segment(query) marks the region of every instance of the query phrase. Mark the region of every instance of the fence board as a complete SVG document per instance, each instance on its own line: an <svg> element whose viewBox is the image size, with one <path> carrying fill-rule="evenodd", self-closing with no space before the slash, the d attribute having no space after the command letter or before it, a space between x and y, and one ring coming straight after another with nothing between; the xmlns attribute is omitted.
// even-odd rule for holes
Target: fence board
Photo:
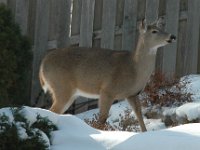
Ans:
<svg viewBox="0 0 200 150"><path fill-rule="evenodd" d="M29 6L29 0L16 0L15 16L15 21L19 24L21 31L23 35L26 35L28 30L28 22Z"/></svg>
<svg viewBox="0 0 200 150"><path fill-rule="evenodd" d="M178 42L177 52L177 56L176 60L177 59L176 70L176 74L179 78L180 77L184 75L185 66L184 68L184 60L188 57L187 55L186 44L187 42L185 37L187 36L186 29L187 31L187 20L185 19L186 20L181 20L179 23L179 28L178 39L177 43Z"/></svg>
<svg viewBox="0 0 200 150"><path fill-rule="evenodd" d="M40 87L38 78L39 68L40 62L42 57L43 57L47 47L48 39L48 32L49 6L49 1L47 0L37 0L36 9L36 16L35 31L35 35L33 53L33 67L32 80L31 99L31 103L34 104L35 100L39 93L41 88Z"/></svg>
<svg viewBox="0 0 200 150"><path fill-rule="evenodd" d="M50 11L49 14L49 25L48 40L51 41L56 41L54 45L52 43L51 46L55 46L54 48L58 47L57 46L57 42L56 39L57 37L58 23L59 22L58 17L59 7L58 9L58 4L59 3L55 2L55 0L49 0L49 8L50 6L49 11Z"/></svg>
<svg viewBox="0 0 200 150"><path fill-rule="evenodd" d="M71 35L76 35L80 33L80 26L81 18L82 4L82 0L73 0L73 6L72 15L71 30Z"/></svg>
<svg viewBox="0 0 200 150"><path fill-rule="evenodd" d="M100 39L99 39L94 38L98 35L95 34L95 31L100 30L101 30L102 26L101 28L102 22L102 12L103 0L99 0L95 1L94 17L93 28L94 33L93 34L93 47L100 47L101 41Z"/></svg>
<svg viewBox="0 0 200 150"><path fill-rule="evenodd" d="M102 24L102 13L103 9L102 11L103 4L103 0L96 0L95 3L94 17L94 21L93 25L94 27L94 31L99 30L101 30L102 26L101 28Z"/></svg>
<svg viewBox="0 0 200 150"><path fill-rule="evenodd" d="M138 8L137 16L138 20L141 20L145 18L146 2L146 0L138 0L138 5L137 10Z"/></svg>
<svg viewBox="0 0 200 150"><path fill-rule="evenodd" d="M0 0L0 4L1 3L7 4L7 0Z"/></svg>
<svg viewBox="0 0 200 150"><path fill-rule="evenodd" d="M168 0L166 5L166 31L173 34L177 36L178 35L179 17L179 6L180 2L179 0L173 1L175 0ZM176 65L177 47L177 42L172 44L171 44L164 47L163 56L163 62L162 66L163 68L163 72L167 73L168 75L166 76L170 76L174 74L176 70Z"/></svg>
<svg viewBox="0 0 200 150"><path fill-rule="evenodd" d="M147 24L151 23L157 20L159 11L159 0L147 0L146 3L146 13L145 14L146 18L145 16Z"/></svg>
<svg viewBox="0 0 200 150"><path fill-rule="evenodd" d="M124 7L125 1L123 0L117 0L116 8L115 23L115 27L118 26L121 28L123 25L124 11ZM114 45L113 49L117 50L121 50L122 48L122 34L117 35L117 37L114 33ZM115 30L116 32L116 27Z"/></svg>
<svg viewBox="0 0 200 150"><path fill-rule="evenodd" d="M35 28L36 14L36 5L37 1L35 0L29 0L29 9L28 24L28 33L27 33L30 39L32 44L34 43Z"/></svg>
<svg viewBox="0 0 200 150"><path fill-rule="evenodd" d="M115 22L115 26L122 26L123 25L124 11L125 0L117 0L116 7L116 13L115 17L116 15L115 19L116 17Z"/></svg>
<svg viewBox="0 0 200 150"><path fill-rule="evenodd" d="M7 4L8 6L11 10L13 15L15 15L15 10L16 4L16 0L7 0Z"/></svg>
<svg viewBox="0 0 200 150"><path fill-rule="evenodd" d="M114 0L104 0L103 3L103 8L102 25L102 30L101 47L104 48L108 48L113 49L114 45L114 41L115 25L116 9L116 2L118 1Z"/></svg>
<svg viewBox="0 0 200 150"><path fill-rule="evenodd" d="M83 4L82 2L82 10L81 17L80 34L80 41L79 45L82 46L91 47L92 45L93 28L94 12L95 0L87 0L86 2L85 0Z"/></svg>
<svg viewBox="0 0 200 150"><path fill-rule="evenodd" d="M191 73L197 73L198 55L198 51L199 33L199 28L200 8L200 1L198 0L191 0L193 1L188 1L188 21L187 37L187 46L186 46L188 54L188 58L189 59L185 60L185 68L186 68L185 72L186 74Z"/></svg>
<svg viewBox="0 0 200 150"><path fill-rule="evenodd" d="M57 40L58 48L61 48L66 47L70 45L69 35L70 31L70 20L71 14L70 16L71 12L71 0L59 0L54 2L59 4L58 7L59 12L58 15L58 23L59 21L58 27Z"/></svg>
<svg viewBox="0 0 200 150"><path fill-rule="evenodd" d="M123 27L122 40L122 49L127 50L134 50L132 49L136 47L136 37L137 21L137 10L138 4L137 0L125 0L124 13Z"/></svg>

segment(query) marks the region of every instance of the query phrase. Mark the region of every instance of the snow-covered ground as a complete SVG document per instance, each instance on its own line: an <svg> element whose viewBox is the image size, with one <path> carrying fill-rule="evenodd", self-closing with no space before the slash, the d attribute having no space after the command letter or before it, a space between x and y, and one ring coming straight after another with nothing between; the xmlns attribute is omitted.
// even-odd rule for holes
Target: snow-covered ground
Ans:
<svg viewBox="0 0 200 150"><path fill-rule="evenodd" d="M25 117L29 120L30 124L36 121L38 113L43 117L48 117L53 123L57 125L58 130L52 132L52 144L50 149L55 150L124 150L162 150L198 150L200 147L200 123L192 123L170 128L166 128L165 124L161 120L160 118L156 119L144 119L148 130L148 132L142 133L137 132L115 131L103 131L93 128L86 124L83 120L86 119L91 119L95 116L93 115L98 113L98 109L91 110L76 116L70 115L59 115L51 112L47 110L38 108L25 107L21 110ZM181 92L189 92L194 95L192 95L193 102L188 103L178 107L170 108L163 108L161 112L165 115L175 114L177 118L182 118L186 117L189 121L194 120L200 118L200 76L196 75L192 75L184 78L183 77L181 82L186 82L186 86ZM114 126L119 130L123 129L119 126L120 119L121 119L128 114L131 118L135 119L135 116L127 102L120 102L120 103L113 105L110 111L110 115L107 121ZM4 114L9 116L9 121L13 122L14 119L12 114L10 108L2 108L0 111L0 115ZM19 123L19 134L22 139L27 138L27 134L21 125ZM47 136L43 135L44 140L48 140ZM146 110L144 107L143 114ZM156 131L149 131L151 130L158 130Z"/></svg>
<svg viewBox="0 0 200 150"><path fill-rule="evenodd" d="M95 129L89 126L83 121L75 116L71 115L58 115L47 110L36 108L25 107L22 111L25 116L31 123L35 121L38 113L43 117L48 117L53 123L57 125L58 130L52 132L52 143L51 150L113 150L134 150L132 149L141 150L145 150L149 149L158 150L195 150L199 149L200 145L200 123L191 124L183 125L176 127L168 129L157 131L151 131L144 133L138 133L122 131L103 131ZM0 109L0 114L5 113L10 118L9 121L12 122L13 118L12 114L9 108ZM20 129L20 135L22 139L26 138L26 134L23 129ZM45 135L44 137L46 141L47 140Z"/></svg>

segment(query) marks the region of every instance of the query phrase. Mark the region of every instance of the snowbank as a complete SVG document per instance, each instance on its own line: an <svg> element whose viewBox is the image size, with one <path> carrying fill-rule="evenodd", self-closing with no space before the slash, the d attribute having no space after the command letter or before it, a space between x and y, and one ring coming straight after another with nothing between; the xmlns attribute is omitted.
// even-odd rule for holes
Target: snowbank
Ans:
<svg viewBox="0 0 200 150"><path fill-rule="evenodd" d="M197 103L188 103L183 105L176 109L176 115L181 118L186 118L190 121L198 119L200 119L200 104L199 102Z"/></svg>
<svg viewBox="0 0 200 150"><path fill-rule="evenodd" d="M193 74L195 75L190 75L182 77L180 81L181 84L184 85L186 85L181 89L183 93L190 93L192 94L191 97L193 101L195 101L200 102L200 75L197 75Z"/></svg>
<svg viewBox="0 0 200 150"><path fill-rule="evenodd" d="M157 131L152 131L144 133L139 133L116 131L101 131L93 128L89 126L83 121L75 116L71 115L58 115L47 110L36 108L25 107L22 111L28 120L32 121L36 119L37 114L39 114L43 117L47 117L58 126L58 130L52 132L52 143L51 150L112 150L134 150L132 149L143 150L151 149L156 150L170 150L174 149L179 150L195 150L199 149L200 145L200 123L195 124L191 124L179 126L174 128ZM10 119L11 121L13 117L10 112L10 108L4 108L0 110L0 114L9 114Z"/></svg>

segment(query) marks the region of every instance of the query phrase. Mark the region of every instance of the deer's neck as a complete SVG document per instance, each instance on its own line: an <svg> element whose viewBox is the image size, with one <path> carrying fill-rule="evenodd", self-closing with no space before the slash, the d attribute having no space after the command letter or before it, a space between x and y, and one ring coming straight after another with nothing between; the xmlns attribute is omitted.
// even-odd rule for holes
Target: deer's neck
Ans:
<svg viewBox="0 0 200 150"><path fill-rule="evenodd" d="M153 49L151 49L148 45L148 41L144 41L144 39L143 37L139 37L138 43L137 46L135 53L132 54L133 59L136 65L135 65L137 73L139 77L148 78L149 78L153 71L154 71L155 67L156 56L157 48Z"/></svg>

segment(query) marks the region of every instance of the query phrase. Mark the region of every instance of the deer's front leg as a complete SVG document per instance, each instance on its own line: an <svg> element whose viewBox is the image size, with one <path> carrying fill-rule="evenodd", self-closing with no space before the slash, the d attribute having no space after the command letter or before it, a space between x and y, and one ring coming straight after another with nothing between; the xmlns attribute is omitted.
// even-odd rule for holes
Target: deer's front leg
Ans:
<svg viewBox="0 0 200 150"><path fill-rule="evenodd" d="M141 109L141 105L139 101L138 96L130 96L129 98L128 96L128 101L129 103L132 107L135 113L140 125L142 132L143 132L147 131L146 127L144 123Z"/></svg>
<svg viewBox="0 0 200 150"><path fill-rule="evenodd" d="M110 108L114 100L113 101L113 97L106 93L101 93L99 101L99 107L100 111L99 122L100 124L104 124L106 121L108 117Z"/></svg>

